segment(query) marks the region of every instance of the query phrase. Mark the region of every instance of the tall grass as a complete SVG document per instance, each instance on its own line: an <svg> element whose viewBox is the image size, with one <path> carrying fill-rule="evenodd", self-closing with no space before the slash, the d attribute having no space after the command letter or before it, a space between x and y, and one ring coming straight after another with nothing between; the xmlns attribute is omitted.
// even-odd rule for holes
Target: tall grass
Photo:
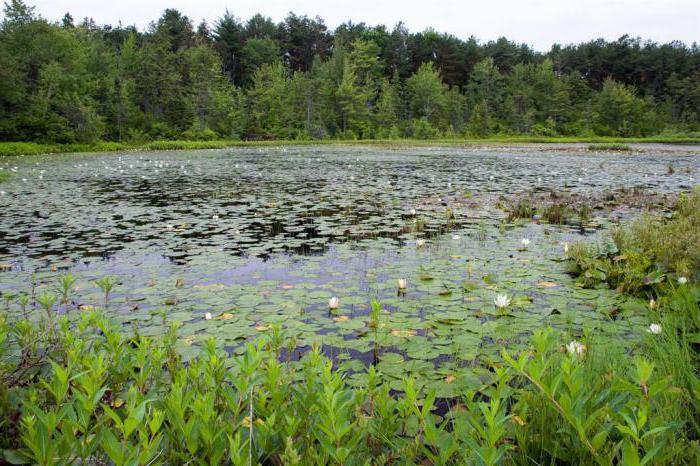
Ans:
<svg viewBox="0 0 700 466"><path fill-rule="evenodd" d="M588 146L588 150L593 151L630 151L633 149L629 145L620 143L602 143L600 144L592 144Z"/></svg>
<svg viewBox="0 0 700 466"><path fill-rule="evenodd" d="M626 292L651 296L662 294L679 279L694 278L700 269L700 187L692 192L681 196L671 216L665 216L648 214L628 224L613 231L611 242L604 246L596 244L577 244L572 247L570 252L572 272L577 274L581 283L589 288L602 282Z"/></svg>

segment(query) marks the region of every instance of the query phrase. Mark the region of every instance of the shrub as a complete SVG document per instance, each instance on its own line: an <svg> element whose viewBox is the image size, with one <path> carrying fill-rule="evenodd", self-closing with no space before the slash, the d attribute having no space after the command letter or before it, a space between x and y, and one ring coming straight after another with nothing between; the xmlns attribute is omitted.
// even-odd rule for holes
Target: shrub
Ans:
<svg viewBox="0 0 700 466"><path fill-rule="evenodd" d="M412 122L412 137L416 139L434 139L439 137L439 130L433 127L426 117L418 119L414 119Z"/></svg>
<svg viewBox="0 0 700 466"><path fill-rule="evenodd" d="M592 144L588 146L588 151L631 151L631 147L629 145L618 143L607 143L603 144Z"/></svg>
<svg viewBox="0 0 700 466"><path fill-rule="evenodd" d="M573 246L570 251L572 262L572 273L577 273L579 282L588 288L603 283L631 294L661 294L660 288L671 284L679 277L695 274L700 266L700 189L696 189L693 193L681 196L672 215L665 217L646 215L612 232L612 242L603 247L579 244Z"/></svg>
<svg viewBox="0 0 700 466"><path fill-rule="evenodd" d="M579 462L605 464L634 460L669 462L692 457L682 438L680 426L668 413L688 414L671 408L669 377L657 376L654 363L638 355L631 367L610 355L625 357L620 350L596 345L594 339L585 340L587 350L568 354L559 350L572 337L547 329L536 331L531 348L515 356L503 351L502 360L493 362L494 382L480 393L466 392L455 409L438 417L434 393L416 390L413 379L404 379L401 397L394 397L373 366L368 369L361 388L349 388L342 373L332 369L332 362L314 348L297 363L277 361L283 342L277 326L255 343L247 344L240 357L229 357L213 339L206 340L200 353L184 365L175 347L176 330L173 325L163 337L151 338L127 334L96 311L83 312L72 321L49 314L40 319L10 321L0 315L0 401L1 445L4 458L12 463L63 464L67 463L182 464L194 457L207 464L368 464L400 463L405 464L474 464Z"/></svg>

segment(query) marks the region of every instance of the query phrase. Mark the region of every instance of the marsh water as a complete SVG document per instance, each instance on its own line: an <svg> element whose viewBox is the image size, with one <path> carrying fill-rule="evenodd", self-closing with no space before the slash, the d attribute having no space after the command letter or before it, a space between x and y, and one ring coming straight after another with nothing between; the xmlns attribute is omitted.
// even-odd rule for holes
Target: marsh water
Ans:
<svg viewBox="0 0 700 466"><path fill-rule="evenodd" d="M580 290L568 274L562 245L582 239L603 242L612 223L638 215L640 206L608 205L581 222L558 226L535 222L507 223L501 200L524 193L559 193L584 199L626 188L672 196L695 186L700 166L697 148L690 146L640 146L630 153L589 152L584 146L548 147L425 147L287 146L180 152L141 152L0 158L0 167L13 175L0 188L0 290L11 312L22 312L14 297L35 285L39 291L56 291L60 274L71 273L78 278L71 302L59 310L67 314L104 301L94 280L111 274L119 279L106 310L115 320L145 336L163 333L168 322L181 321L179 347L186 360L196 353L204 339L214 336L233 354L246 342L279 325L289 344L282 357L297 359L315 343L353 376L372 362L398 387L401 376L413 375L445 397L478 386L491 376L483 363L503 347L521 348L533 330L547 323L578 336L585 329L600 329L601 338L620 338L640 332L647 323L638 303L623 301L613 290ZM368 327L370 299L379 298L384 309L376 332ZM497 310L492 301L499 292L514 298L507 312ZM397 279L406 278L409 284L404 294L397 291ZM328 299L339 296L340 308L329 311Z"/></svg>

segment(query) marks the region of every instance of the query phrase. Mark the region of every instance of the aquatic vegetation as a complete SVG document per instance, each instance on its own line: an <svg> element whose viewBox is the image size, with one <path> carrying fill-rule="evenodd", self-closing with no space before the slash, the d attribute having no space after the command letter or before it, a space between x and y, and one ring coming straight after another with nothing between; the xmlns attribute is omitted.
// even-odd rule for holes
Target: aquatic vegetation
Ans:
<svg viewBox="0 0 700 466"><path fill-rule="evenodd" d="M509 306L510 306L512 299L505 294L498 294L494 300L494 303L497 308L505 308Z"/></svg>
<svg viewBox="0 0 700 466"><path fill-rule="evenodd" d="M506 205L505 209L508 213L508 222L512 222L521 219L530 219L534 216L535 212L535 208L533 207L528 199L519 199L515 205L507 206Z"/></svg>
<svg viewBox="0 0 700 466"><path fill-rule="evenodd" d="M107 309L109 300L109 296L112 291L114 287L118 282L118 281L115 277L108 276L95 280L95 284L100 288L104 295L104 305Z"/></svg>
<svg viewBox="0 0 700 466"><path fill-rule="evenodd" d="M625 144L617 143L602 143L600 144L592 144L588 146L588 151L630 151L633 149L629 145Z"/></svg>
<svg viewBox="0 0 700 466"><path fill-rule="evenodd" d="M572 271L578 275L580 283L588 287L593 287L601 283L606 283L615 288L634 294L645 292L658 295L663 287L673 279L680 285L687 283L688 279L684 274L700 268L700 253L697 247L700 242L700 191L697 190L689 195L681 197L672 215L665 217L646 215L612 232L612 241L604 246L578 244L573 246L569 255L572 260Z"/></svg>
<svg viewBox="0 0 700 466"><path fill-rule="evenodd" d="M566 345L566 349L569 354L572 354L577 356L581 356L586 353L587 348L585 345L577 341L573 340Z"/></svg>
<svg viewBox="0 0 700 466"><path fill-rule="evenodd" d="M12 361L28 379L5 384L22 407L11 414L0 387L0 414L13 426L0 447L35 462L44 455L126 463L133 454L156 462L177 463L195 455L213 463L272 463L387 462L459 464L499 461L512 464L569 463L583 455L604 464L638 456L660 464L693 456L691 442L697 435L696 358L692 349L698 333L697 287L692 196L681 196L674 211L646 218L644 229L626 220L612 235L600 209L591 224L509 221L496 204L502 189L518 192L538 177L543 185L577 177L591 155L479 155L480 164L454 163L454 150L385 155L339 147L314 151L201 153L197 165L185 154L136 154L128 159L68 156L62 161L35 158L16 163L29 179L45 169L42 189L14 178L8 181L0 232L4 240L0 286ZM579 199L607 186L639 183L652 161L618 165L603 153L610 172L549 199L578 213ZM534 156L548 163L555 175L525 168L521 180L501 175L497 184L486 182L493 167L530 167ZM43 189L77 184L95 205L45 196ZM664 175L648 182L661 192L675 193L685 181ZM47 427L41 423L64 410L79 413ZM68 231L43 204L48 202L72 223ZM52 436L51 452L32 439L34 435ZM636 417L645 393L650 394L644 422ZM59 403L53 393L64 393L57 381L67 377L69 390ZM693 160L679 155L676 167L694 169ZM670 388L658 394L651 387L662 379ZM462 179L475 179L466 198ZM407 215L407 206L415 206L421 215ZM551 327L551 335L541 341L540 332ZM353 176L363 184L339 182ZM104 229L90 228L97 218Z"/></svg>
<svg viewBox="0 0 700 466"><path fill-rule="evenodd" d="M568 209L564 205L555 203L548 206L543 209L542 214L542 219L548 223L560 225L565 223L567 219L568 215Z"/></svg>
<svg viewBox="0 0 700 466"><path fill-rule="evenodd" d="M650 333L659 335L658 334L662 333L662 326L658 324L654 323L651 323L648 329Z"/></svg>
<svg viewBox="0 0 700 466"><path fill-rule="evenodd" d="M432 390L419 388L415 379L406 376L399 387L404 396L392 398L387 384L382 384L375 365L360 375L358 387L348 386L347 377L314 347L299 361L279 360L286 343L275 327L235 358L227 359L214 339L207 340L200 353L184 366L176 349L176 325L158 339L127 333L95 310L55 322L10 321L0 313L0 354L12 355L16 348L26 347L24 358L10 357L0 369L0 418L6 423L0 438L4 458L13 462L109 461L119 464L132 460L177 464L193 456L217 464L244 464L293 458L301 465L316 461L354 463L371 459L383 463L399 457L404 464L420 464L428 460L450 465L477 462L527 464L533 459L545 463L589 456L599 463L610 464L634 457L660 461L692 460L693 452L683 440L682 425L667 417L669 382L648 358L636 357L632 370L619 369L609 358L568 356L557 350L563 335L551 329L536 330L528 348L514 355L504 350L493 366L493 382L482 388L484 397L471 390L458 395L449 411L442 409ZM49 358L43 350L46 325L53 327ZM555 434L541 436L553 423L559 426ZM456 384L456 378L447 374L444 383ZM594 375L606 372L609 383ZM5 402L11 398L20 404L12 406Z"/></svg>

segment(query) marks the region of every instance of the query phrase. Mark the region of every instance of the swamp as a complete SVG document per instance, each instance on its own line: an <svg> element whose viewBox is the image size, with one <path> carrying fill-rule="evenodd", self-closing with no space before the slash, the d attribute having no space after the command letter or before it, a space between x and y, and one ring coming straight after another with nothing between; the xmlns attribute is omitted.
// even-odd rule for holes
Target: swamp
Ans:
<svg viewBox="0 0 700 466"><path fill-rule="evenodd" d="M301 365L311 352L326 357L350 389L366 388L368 372L395 397L409 396L406 385L435 397L434 416L443 416L460 404L465 393L486 393L503 375L493 367L505 351L513 355L529 349L532 336L545 327L561 333L574 343L594 339L597 348L609 348L609 355L623 358L650 333L649 294L629 294L603 284L592 286L573 271L569 253L580 243L591 244L615 254L611 231L648 213L670 217L681 193L692 193L700 168L698 146L635 144L623 152L580 144L563 145L345 146L272 146L193 151L164 151L38 155L0 158L1 173L8 175L0 186L0 289L7 322L24 318L39 323L46 315L79 325L84 316L99 311L124 334L137 338L165 338L176 328L173 346L185 367L206 353L210 340L224 350L223 367L238 366L256 340L273 342L275 360L285 365ZM291 379L302 380L301 370Z"/></svg>

